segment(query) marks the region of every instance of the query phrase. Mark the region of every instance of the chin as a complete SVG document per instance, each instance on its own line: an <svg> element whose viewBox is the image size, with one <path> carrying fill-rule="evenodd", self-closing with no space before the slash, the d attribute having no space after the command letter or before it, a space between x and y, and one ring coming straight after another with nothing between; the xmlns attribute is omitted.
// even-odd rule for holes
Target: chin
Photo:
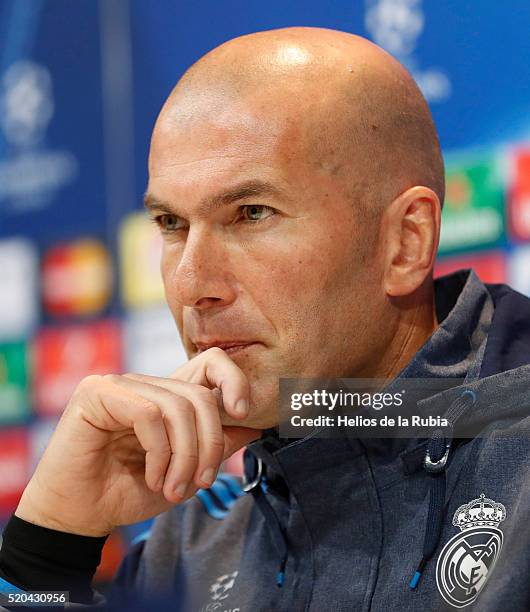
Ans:
<svg viewBox="0 0 530 612"><path fill-rule="evenodd" d="M274 409L274 414L269 413L252 415L246 420L246 426L257 429L263 430L278 426L279 424L279 417L277 408Z"/></svg>
<svg viewBox="0 0 530 612"><path fill-rule="evenodd" d="M275 382L268 385L261 384L250 381L251 387L251 398L249 416L243 420L235 420L224 412L221 418L223 425L228 425L253 428L262 430L277 426L279 422L278 383L276 378Z"/></svg>
<svg viewBox="0 0 530 612"><path fill-rule="evenodd" d="M279 425L279 378L275 376L264 380L253 380L249 377L251 390L250 399L250 409L247 421L253 423L249 426L261 429L265 429Z"/></svg>

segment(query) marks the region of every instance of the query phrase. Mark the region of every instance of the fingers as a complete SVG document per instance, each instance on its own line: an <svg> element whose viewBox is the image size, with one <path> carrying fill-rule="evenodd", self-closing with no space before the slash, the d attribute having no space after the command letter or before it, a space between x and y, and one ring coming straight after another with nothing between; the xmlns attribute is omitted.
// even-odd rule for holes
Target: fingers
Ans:
<svg viewBox="0 0 530 612"><path fill-rule="evenodd" d="M245 418L249 412L250 387L247 378L243 372L230 358L223 350L217 347L212 347L189 361L173 373L172 378L183 380L196 384L220 389L222 393L223 406L227 413L238 420Z"/></svg>
<svg viewBox="0 0 530 612"><path fill-rule="evenodd" d="M122 377L139 385L145 385L159 389L173 397L182 397L194 410L196 434L198 449L198 459L195 472L192 477L197 487L209 487L214 481L223 458L224 448L224 439L217 401L214 392L195 384L187 383L176 380L136 374L127 374ZM178 435L180 440L181 431ZM167 408L171 411L171 407Z"/></svg>
<svg viewBox="0 0 530 612"><path fill-rule="evenodd" d="M163 420L161 411L156 403L135 393L130 389L118 389L108 381L107 377L103 377L102 384L93 385L92 391L96 393L98 404L103 407L105 415L97 415L93 424L97 427L101 425L97 417L105 422L102 424L112 431L128 428L132 428L140 444L146 453L145 478L147 486L154 491L159 491L171 457L171 446Z"/></svg>
<svg viewBox="0 0 530 612"><path fill-rule="evenodd" d="M115 375L109 375L109 379L115 385L133 392L145 398L157 406L163 416L163 420L170 446L170 453L171 457L167 469L161 477L158 490L163 489L164 496L171 502L181 502L187 495L195 492L198 486L192 485L194 476L197 469L199 455L195 417L195 407L185 397L179 396L161 387Z"/></svg>
<svg viewBox="0 0 530 612"><path fill-rule="evenodd" d="M169 378L162 378L136 374L106 375L96 387L100 389L99 402L104 408L103 414L98 414L95 425L107 430L116 431L122 428L132 428L146 453L145 478L148 487L155 492L163 491L164 498L173 503L177 503L193 494L198 487L210 487L214 481L222 461L236 451L261 435L260 431L242 427L222 427L220 409L239 421L248 415L250 388L245 375L223 350L213 347L187 363Z"/></svg>

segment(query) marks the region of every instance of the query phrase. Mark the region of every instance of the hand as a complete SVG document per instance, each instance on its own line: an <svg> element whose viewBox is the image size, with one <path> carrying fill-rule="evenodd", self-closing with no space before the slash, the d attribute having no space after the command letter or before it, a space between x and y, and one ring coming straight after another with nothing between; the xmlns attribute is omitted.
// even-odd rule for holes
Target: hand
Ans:
<svg viewBox="0 0 530 612"><path fill-rule="evenodd" d="M145 520L192 496L198 488L211 485L223 460L262 434L259 430L221 424L220 408L236 423L245 418L248 411L250 389L245 375L222 349L212 348L193 358L168 379L136 374L93 376L86 377L76 389L61 418L46 450L23 494L15 514L26 521L53 529L84 535L99 536L108 534L117 526Z"/></svg>

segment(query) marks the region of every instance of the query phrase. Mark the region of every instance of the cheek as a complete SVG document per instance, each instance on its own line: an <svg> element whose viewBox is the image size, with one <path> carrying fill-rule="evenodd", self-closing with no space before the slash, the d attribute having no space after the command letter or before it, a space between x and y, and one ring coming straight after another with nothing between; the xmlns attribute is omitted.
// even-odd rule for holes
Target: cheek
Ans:
<svg viewBox="0 0 530 612"><path fill-rule="evenodd" d="M270 243L263 253L253 252L252 257L252 265L246 271L246 279L243 284L260 311L271 321L280 335L289 337L299 343L301 336L307 335L307 331L320 336L319 327L323 328L329 325L329 321L333 316L332 309L339 296L343 297L352 283L350 272L352 256L347 257L344 249L333 248L333 240L283 240L277 244Z"/></svg>
<svg viewBox="0 0 530 612"><path fill-rule="evenodd" d="M270 260L270 268L264 271L271 293L278 302L279 310L292 321L293 327L297 327L296 333L304 335L310 330L319 336L327 330L335 329L338 333L358 320L354 311L359 310L363 298L372 295L377 283L376 272L362 252L362 246L352 239L352 227L344 223L344 227L335 229L324 235L312 236L307 235L305 240L292 243L288 253L284 251L281 255Z"/></svg>
<svg viewBox="0 0 530 612"><path fill-rule="evenodd" d="M243 285L251 289L253 296L259 297L261 301L268 302L272 300L292 301L298 301L301 291L310 290L318 282L318 271L314 256L313 248L293 240L283 240L264 241L262 245L247 252L245 260L241 260L240 273L235 275L239 278L247 277Z"/></svg>
<svg viewBox="0 0 530 612"><path fill-rule="evenodd" d="M303 305L304 296L316 295L323 301L329 293L333 293L347 282L351 284L352 280L351 275L354 270L355 257L352 251L351 238L344 242L340 236L329 235L316 239L308 236L304 239L287 240L280 244L271 244L264 252L262 258L254 258L259 267L260 273L255 278L257 285L265 286L275 295L281 295Z"/></svg>

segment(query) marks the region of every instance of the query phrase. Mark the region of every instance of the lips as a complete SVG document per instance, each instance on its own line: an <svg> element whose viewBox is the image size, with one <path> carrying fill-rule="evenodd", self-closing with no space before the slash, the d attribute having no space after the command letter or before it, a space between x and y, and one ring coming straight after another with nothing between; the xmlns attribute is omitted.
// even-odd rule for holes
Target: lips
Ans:
<svg viewBox="0 0 530 612"><path fill-rule="evenodd" d="M241 340L221 341L216 340L207 342L203 341L197 341L193 342L194 346L196 347L197 353L201 353L211 348L216 347L220 348L229 353L237 351L257 343L254 341Z"/></svg>

